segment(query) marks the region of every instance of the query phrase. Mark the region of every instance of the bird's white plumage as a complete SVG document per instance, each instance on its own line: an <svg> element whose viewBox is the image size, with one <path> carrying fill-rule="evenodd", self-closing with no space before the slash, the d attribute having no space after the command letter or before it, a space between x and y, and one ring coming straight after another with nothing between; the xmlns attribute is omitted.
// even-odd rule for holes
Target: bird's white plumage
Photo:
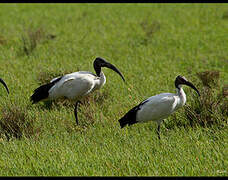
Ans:
<svg viewBox="0 0 228 180"><path fill-rule="evenodd" d="M150 97L144 101L145 103L141 105L141 106L137 112L136 117L136 121L139 122L143 123L149 121L155 121L158 123L164 119L166 118L180 107L184 105L186 101L186 96L182 88L180 88L180 92L179 90L176 94L174 93L163 93Z"/></svg>
<svg viewBox="0 0 228 180"><path fill-rule="evenodd" d="M99 77L90 72L84 71L78 71L80 72L76 72L64 75L49 91L49 98L52 99L63 96L68 98L71 99L79 99L84 96L95 90L100 88L105 82L105 77L103 73L104 72L101 72L101 76ZM50 81L52 82L58 78L55 78Z"/></svg>

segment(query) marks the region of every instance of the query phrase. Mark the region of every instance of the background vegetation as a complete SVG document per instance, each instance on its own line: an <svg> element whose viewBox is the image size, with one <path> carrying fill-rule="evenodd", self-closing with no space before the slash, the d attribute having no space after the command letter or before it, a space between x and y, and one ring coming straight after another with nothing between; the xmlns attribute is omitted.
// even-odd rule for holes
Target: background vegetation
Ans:
<svg viewBox="0 0 228 180"><path fill-rule="evenodd" d="M0 87L0 176L157 176L228 176L228 170L227 89L228 79L228 4L158 4L0 4L0 61L1 65L0 76L7 84L11 93L8 96L3 86ZM110 70L103 69L107 79L105 86L84 100L79 109L79 127L75 123L72 103L64 99L32 105L29 99L34 89L58 75L83 70L94 72L92 64L94 59L99 56L103 57L120 69L128 83L123 83L118 75ZM184 87L187 97L187 102L185 106L167 119L161 127L161 141L157 137L155 123L136 124L121 130L118 121L129 109L148 97L163 92L175 92L174 81L177 75L182 75L195 84L202 94L199 99L192 89Z"/></svg>

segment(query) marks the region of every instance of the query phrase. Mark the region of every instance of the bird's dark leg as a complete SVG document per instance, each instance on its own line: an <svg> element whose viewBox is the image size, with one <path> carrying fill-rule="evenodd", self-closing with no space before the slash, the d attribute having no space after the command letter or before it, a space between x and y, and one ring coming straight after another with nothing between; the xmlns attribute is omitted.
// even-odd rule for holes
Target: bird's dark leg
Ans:
<svg viewBox="0 0 228 180"><path fill-rule="evenodd" d="M158 137L160 140L160 126L163 120L161 120L156 123L158 123L157 132Z"/></svg>
<svg viewBox="0 0 228 180"><path fill-rule="evenodd" d="M77 126L78 125L78 121L77 112L77 107L79 103L79 101L77 101L75 105L74 112L75 117L76 121Z"/></svg>
<svg viewBox="0 0 228 180"><path fill-rule="evenodd" d="M158 137L160 140L160 124L158 124L157 131Z"/></svg>

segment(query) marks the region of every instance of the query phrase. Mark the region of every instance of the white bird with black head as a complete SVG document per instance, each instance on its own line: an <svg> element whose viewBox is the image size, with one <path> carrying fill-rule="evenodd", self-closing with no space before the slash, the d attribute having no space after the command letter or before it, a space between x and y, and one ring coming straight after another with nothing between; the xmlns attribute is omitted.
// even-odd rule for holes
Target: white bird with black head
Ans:
<svg viewBox="0 0 228 180"><path fill-rule="evenodd" d="M2 83L5 88L6 89L8 94L9 94L9 90L6 84L3 80L3 79L0 78L0 83Z"/></svg>
<svg viewBox="0 0 228 180"><path fill-rule="evenodd" d="M121 128L125 127L128 123L129 126L136 123L142 123L150 121L155 121L158 125L157 132L159 140L160 138L160 126L161 122L171 114L184 105L186 101L186 95L182 87L182 85L186 85L194 89L198 94L200 97L200 94L196 87L184 77L179 75L180 76L177 76L175 81L176 93L163 93L153 96L152 96L147 99L143 101L138 105L133 108L126 113L119 121Z"/></svg>
<svg viewBox="0 0 228 180"><path fill-rule="evenodd" d="M77 108L78 104L82 98L94 91L99 89L105 84L106 80L105 74L101 71L101 67L106 67L111 69L120 75L124 82L125 80L121 73L115 66L105 60L105 59L98 57L94 60L93 64L96 74L86 71L80 71L64 75L64 76L54 78L48 83L41 86L34 90L34 94L30 97L32 103L36 103L42 100L50 99L51 100L61 97L65 97L72 100L75 100L76 102L75 106L74 111L76 122L78 125Z"/></svg>

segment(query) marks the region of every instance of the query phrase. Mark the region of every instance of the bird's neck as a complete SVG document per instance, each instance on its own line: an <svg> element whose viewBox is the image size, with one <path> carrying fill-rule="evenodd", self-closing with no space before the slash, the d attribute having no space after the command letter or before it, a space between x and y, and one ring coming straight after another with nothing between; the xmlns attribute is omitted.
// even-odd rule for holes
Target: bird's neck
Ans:
<svg viewBox="0 0 228 180"><path fill-rule="evenodd" d="M186 102L186 95L182 87L180 86L182 85L179 85L176 90L177 91L177 95L179 98L179 105L180 107L184 105Z"/></svg>
<svg viewBox="0 0 228 180"><path fill-rule="evenodd" d="M96 85L95 89L99 89L105 84L106 80L106 78L103 72L101 71L99 75L97 80L96 81Z"/></svg>
<svg viewBox="0 0 228 180"><path fill-rule="evenodd" d="M100 81L101 85L104 85L106 81L106 78L103 72L101 70L100 75Z"/></svg>

